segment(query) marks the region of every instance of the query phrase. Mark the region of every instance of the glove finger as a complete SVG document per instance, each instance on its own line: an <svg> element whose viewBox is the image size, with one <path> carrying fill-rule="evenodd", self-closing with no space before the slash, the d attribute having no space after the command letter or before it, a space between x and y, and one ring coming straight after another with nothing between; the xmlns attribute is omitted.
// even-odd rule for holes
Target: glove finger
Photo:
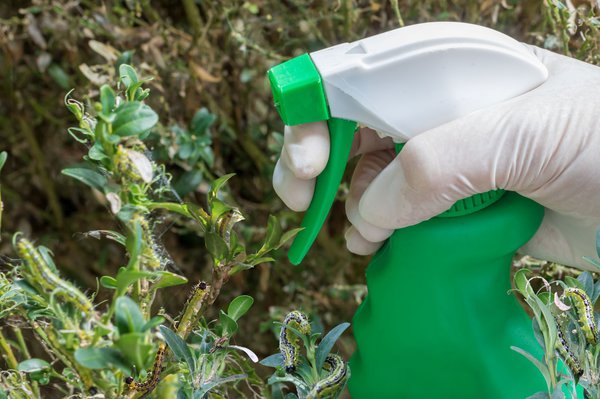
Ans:
<svg viewBox="0 0 600 399"><path fill-rule="evenodd" d="M520 252L535 257L591 271L597 271L597 268L582 258L584 256L600 262L597 254L595 241L596 231L600 225L600 219L584 219L569 216L547 209L542 224L532 239L521 248Z"/></svg>
<svg viewBox="0 0 600 399"><path fill-rule="evenodd" d="M451 207L454 202L472 195L498 188L510 188L511 180L517 177L523 177L524 162L531 157L519 156L519 149L526 151L528 147L519 143L520 137L518 129L513 129L514 124L511 120L510 113L504 109L495 108L488 111L475 113L420 134L407 142L399 155L371 183L360 201L359 210L363 218L372 224L384 228L394 229L413 225L437 215Z"/></svg>
<svg viewBox="0 0 600 399"><path fill-rule="evenodd" d="M346 212L349 221L358 231L362 237L369 241L374 243L383 241L389 237L393 231L392 229L381 228L368 223L361 215L359 211L359 205L360 199L370 183L395 157L393 150L383 150L375 152L371 152L362 156L359 161L353 174L348 197L345 204Z"/></svg>
<svg viewBox="0 0 600 399"><path fill-rule="evenodd" d="M350 158L355 156L386 149L394 149L394 143L390 137L381 138L375 130L365 127L359 129L354 138L350 154Z"/></svg>
<svg viewBox="0 0 600 399"><path fill-rule="evenodd" d="M289 170L299 179L313 179L321 173L327 164L330 148L329 133L326 122L317 122L292 126L285 126L284 133L284 149L287 156L282 156Z"/></svg>
<svg viewBox="0 0 600 399"><path fill-rule="evenodd" d="M373 253L379 249L382 245L384 241L378 242L372 242L367 240L363 237L361 235L355 227L351 226L346 232L345 237L347 249L351 252L358 255L369 255Z"/></svg>
<svg viewBox="0 0 600 399"><path fill-rule="evenodd" d="M300 179L287 167L286 163L279 159L276 164L273 175L273 186L277 194L289 208L296 212L301 212L306 210L310 204L314 191L315 179Z"/></svg>

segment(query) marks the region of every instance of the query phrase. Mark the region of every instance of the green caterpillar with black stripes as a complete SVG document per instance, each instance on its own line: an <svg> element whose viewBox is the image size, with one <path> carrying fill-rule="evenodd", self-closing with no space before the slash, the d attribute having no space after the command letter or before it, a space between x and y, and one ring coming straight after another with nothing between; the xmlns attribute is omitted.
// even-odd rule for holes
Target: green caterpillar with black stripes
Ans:
<svg viewBox="0 0 600 399"><path fill-rule="evenodd" d="M284 360L284 367L286 372L289 373L294 372L299 361L299 352L300 348L298 343L299 339L292 331L287 328L289 326L296 329L303 334L307 335L311 333L311 327L307 316L303 313L299 311L293 311L288 313L283 322L283 325L281 329L279 343L279 348Z"/></svg>
<svg viewBox="0 0 600 399"><path fill-rule="evenodd" d="M87 315L91 315L93 311L93 304L89 298L75 286L59 277L57 273L50 267L38 249L27 239L20 234L16 234L13 239L13 245L17 253L24 263L23 271L28 282L48 295L53 294L61 298L66 302L72 305Z"/></svg>

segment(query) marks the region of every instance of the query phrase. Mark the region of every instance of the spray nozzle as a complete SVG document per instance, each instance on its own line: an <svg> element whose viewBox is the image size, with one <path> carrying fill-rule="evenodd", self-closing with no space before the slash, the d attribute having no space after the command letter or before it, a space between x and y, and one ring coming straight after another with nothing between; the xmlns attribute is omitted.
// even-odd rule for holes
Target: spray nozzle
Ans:
<svg viewBox="0 0 600 399"><path fill-rule="evenodd" d="M473 112L513 98L535 88L544 82L549 73L532 51L513 39L499 32L476 25L450 22L436 22L403 27L351 43L344 43L295 58L274 67L268 72L276 107L287 126L327 120L330 136L330 156L325 170L318 176L312 201L302 221L303 230L297 236L289 252L290 261L296 265L302 260L319 232L333 203L347 163L357 122L393 138L398 143L407 141L424 132ZM441 216L458 216L473 212L490 205L500 198L502 192L497 190L487 193L482 193L458 202Z"/></svg>

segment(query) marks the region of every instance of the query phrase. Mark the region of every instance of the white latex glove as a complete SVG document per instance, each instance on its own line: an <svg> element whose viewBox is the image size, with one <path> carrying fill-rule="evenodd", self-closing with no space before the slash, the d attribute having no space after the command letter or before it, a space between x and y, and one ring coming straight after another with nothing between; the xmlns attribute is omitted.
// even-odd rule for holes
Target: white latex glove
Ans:
<svg viewBox="0 0 600 399"><path fill-rule="evenodd" d="M478 193L500 188L517 192L545 206L546 210L542 225L536 234L521 251L536 257L582 268L593 269L581 256L587 256L596 259L595 232L600 225L600 68L529 45L529 47L549 70L549 78L543 85L517 98L476 112L423 133L408 141L399 155L395 155L391 139L381 139L370 129L362 128L355 139L353 155L362 155L353 176L345 211L352 226L346 234L347 248L356 254L367 255L377 250L394 229L413 225L442 213L456 201ZM325 167L329 152L329 137L325 122L286 127L283 153L275 169L273 181L276 192L292 210L301 211L307 209L313 194L315 178Z"/></svg>

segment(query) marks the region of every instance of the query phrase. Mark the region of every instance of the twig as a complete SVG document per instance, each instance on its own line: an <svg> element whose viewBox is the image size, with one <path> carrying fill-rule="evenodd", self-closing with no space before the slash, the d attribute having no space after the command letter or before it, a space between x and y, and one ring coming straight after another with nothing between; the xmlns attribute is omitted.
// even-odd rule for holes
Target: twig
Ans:
<svg viewBox="0 0 600 399"><path fill-rule="evenodd" d="M0 348L3 353L3 357L8 365L9 369L14 369L16 370L18 366L18 362L10 345L2 333L2 331L0 328Z"/></svg>
<svg viewBox="0 0 600 399"><path fill-rule="evenodd" d="M193 31L194 41L201 35L202 31L202 20L199 12L194 0L182 0L186 16L191 26Z"/></svg>
<svg viewBox="0 0 600 399"><path fill-rule="evenodd" d="M17 339L19 345L19 349L22 355L27 359L31 358L30 354L22 333L21 329L17 327L13 327L13 331ZM34 393L36 397L41 397L38 382L36 381L32 381L32 386Z"/></svg>
<svg viewBox="0 0 600 399"><path fill-rule="evenodd" d="M400 27L403 27L405 24L402 17L399 7L399 5L398 0L390 0L391 5L396 17L398 23Z"/></svg>

